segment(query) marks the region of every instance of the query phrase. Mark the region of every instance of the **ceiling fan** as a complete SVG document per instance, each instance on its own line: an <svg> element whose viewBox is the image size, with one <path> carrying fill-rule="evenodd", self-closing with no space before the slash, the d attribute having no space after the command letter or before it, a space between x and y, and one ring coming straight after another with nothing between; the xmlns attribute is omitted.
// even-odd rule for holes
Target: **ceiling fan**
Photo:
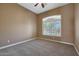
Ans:
<svg viewBox="0 0 79 59"><path fill-rule="evenodd" d="M46 3L37 3L34 5L35 7L38 6L40 4L41 4L42 8L44 8L46 4Z"/></svg>

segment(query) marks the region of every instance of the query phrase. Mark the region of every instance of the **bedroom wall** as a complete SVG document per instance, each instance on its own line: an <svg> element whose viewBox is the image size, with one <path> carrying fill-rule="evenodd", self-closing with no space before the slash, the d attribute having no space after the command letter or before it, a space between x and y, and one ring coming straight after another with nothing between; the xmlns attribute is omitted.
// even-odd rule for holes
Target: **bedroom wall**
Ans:
<svg viewBox="0 0 79 59"><path fill-rule="evenodd" d="M74 12L75 20L75 43L76 47L78 50L79 52L79 4L77 4L79 3L75 4L75 14Z"/></svg>
<svg viewBox="0 0 79 59"><path fill-rule="evenodd" d="M48 11L40 14L36 17L38 17L37 22L37 37L43 38L47 38L60 41L71 43L73 43L74 39L74 5L73 4L69 4L55 9L53 9ZM61 14L62 16L61 25L61 29L62 33L61 37L49 36L42 35L42 19L45 17L56 15L58 14Z"/></svg>
<svg viewBox="0 0 79 59"><path fill-rule="evenodd" d="M9 4L6 3L5 5L5 3L1 4L0 2L0 47L6 45L21 41L26 40L28 39L36 36L36 15L33 13L24 8L17 4L11 4L13 3ZM8 42L9 41L11 42Z"/></svg>

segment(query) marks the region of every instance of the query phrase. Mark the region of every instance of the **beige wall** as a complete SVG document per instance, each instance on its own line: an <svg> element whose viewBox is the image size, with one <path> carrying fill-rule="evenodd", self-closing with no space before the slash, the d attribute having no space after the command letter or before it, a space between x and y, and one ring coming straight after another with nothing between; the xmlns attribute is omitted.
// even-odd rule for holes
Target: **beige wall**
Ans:
<svg viewBox="0 0 79 59"><path fill-rule="evenodd" d="M75 45L76 45L79 51L79 4L75 4L75 16L74 14L75 18Z"/></svg>
<svg viewBox="0 0 79 59"><path fill-rule="evenodd" d="M20 41L25 40L29 38L37 36L36 35L36 15L33 13L20 6L17 4L0 4L0 46L4 46L5 45L14 43ZM10 43L8 43L8 40L10 40Z"/></svg>
<svg viewBox="0 0 79 59"><path fill-rule="evenodd" d="M0 46L1 46L14 43L20 41L25 40L29 38L34 37L36 36L36 26L37 24L37 37L39 37L52 38L52 39L66 42L73 43L74 39L74 22L73 18L74 20L73 15L74 17L73 13L74 9L72 8L74 8L73 4L69 4L62 7L57 8L41 14L37 15L37 16L33 13L22 7L17 4L0 4ZM62 22L61 20L62 24L61 22L62 26L62 36L60 37L53 37L53 36L51 37L42 35L42 24L41 26L42 22L42 18L49 16L55 15L57 14L61 14L62 16ZM8 40L10 40L10 43L8 43ZM37 18L37 23L36 21Z"/></svg>
<svg viewBox="0 0 79 59"><path fill-rule="evenodd" d="M42 37L46 38L50 38L56 40L62 41L70 43L73 43L74 39L74 16L73 18L74 14L73 16L74 11L74 7L73 4L70 4L66 5L62 7L57 8L44 13L42 13L38 15L37 24L37 37L41 37L44 38ZM57 14L61 14L62 15L62 19L61 23L62 25L62 36L60 37L52 37L54 36L51 37L42 35L42 20L43 18L48 16L57 15Z"/></svg>

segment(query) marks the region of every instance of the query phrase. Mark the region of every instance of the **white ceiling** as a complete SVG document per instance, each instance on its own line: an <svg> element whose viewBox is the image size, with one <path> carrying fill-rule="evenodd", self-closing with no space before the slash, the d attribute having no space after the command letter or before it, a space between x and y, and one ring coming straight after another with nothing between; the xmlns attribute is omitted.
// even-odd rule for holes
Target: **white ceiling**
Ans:
<svg viewBox="0 0 79 59"><path fill-rule="evenodd" d="M55 8L66 5L67 4L69 3L47 3L45 6L45 8L42 8L40 5L40 3L38 6L34 7L35 3L20 3L18 4L29 10L37 14L42 13Z"/></svg>

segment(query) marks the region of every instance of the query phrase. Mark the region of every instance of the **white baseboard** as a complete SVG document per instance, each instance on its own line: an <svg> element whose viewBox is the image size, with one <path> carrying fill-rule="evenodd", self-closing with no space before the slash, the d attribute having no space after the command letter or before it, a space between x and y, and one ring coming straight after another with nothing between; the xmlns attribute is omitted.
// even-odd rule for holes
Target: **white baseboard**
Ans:
<svg viewBox="0 0 79 59"><path fill-rule="evenodd" d="M77 48L73 43L69 43L60 41L54 40L43 38L41 38L37 37L37 38L46 40L55 42L60 43L71 45L74 47L78 55L79 55L79 52ZM8 45L0 47L0 49L3 49L13 46L20 44L33 40L37 39L35 38L31 38L33 39L30 39L19 42Z"/></svg>
<svg viewBox="0 0 79 59"><path fill-rule="evenodd" d="M79 52L76 46L74 45L73 45L78 55L79 55Z"/></svg>
<svg viewBox="0 0 79 59"><path fill-rule="evenodd" d="M67 44L68 45L72 45L75 49L78 55L79 55L79 52L76 46L74 45L76 44L65 42L54 40L43 38L41 38L37 37L37 38L46 40L55 42L60 43Z"/></svg>
<svg viewBox="0 0 79 59"><path fill-rule="evenodd" d="M0 47L0 49L8 48L9 47L13 46L24 43L35 39L36 38L31 38L33 39L30 39L19 42L8 45Z"/></svg>
<svg viewBox="0 0 79 59"><path fill-rule="evenodd" d="M55 42L60 43L71 45L75 45L72 43L71 43L60 41L50 39L42 38L37 37L37 38L46 40Z"/></svg>

